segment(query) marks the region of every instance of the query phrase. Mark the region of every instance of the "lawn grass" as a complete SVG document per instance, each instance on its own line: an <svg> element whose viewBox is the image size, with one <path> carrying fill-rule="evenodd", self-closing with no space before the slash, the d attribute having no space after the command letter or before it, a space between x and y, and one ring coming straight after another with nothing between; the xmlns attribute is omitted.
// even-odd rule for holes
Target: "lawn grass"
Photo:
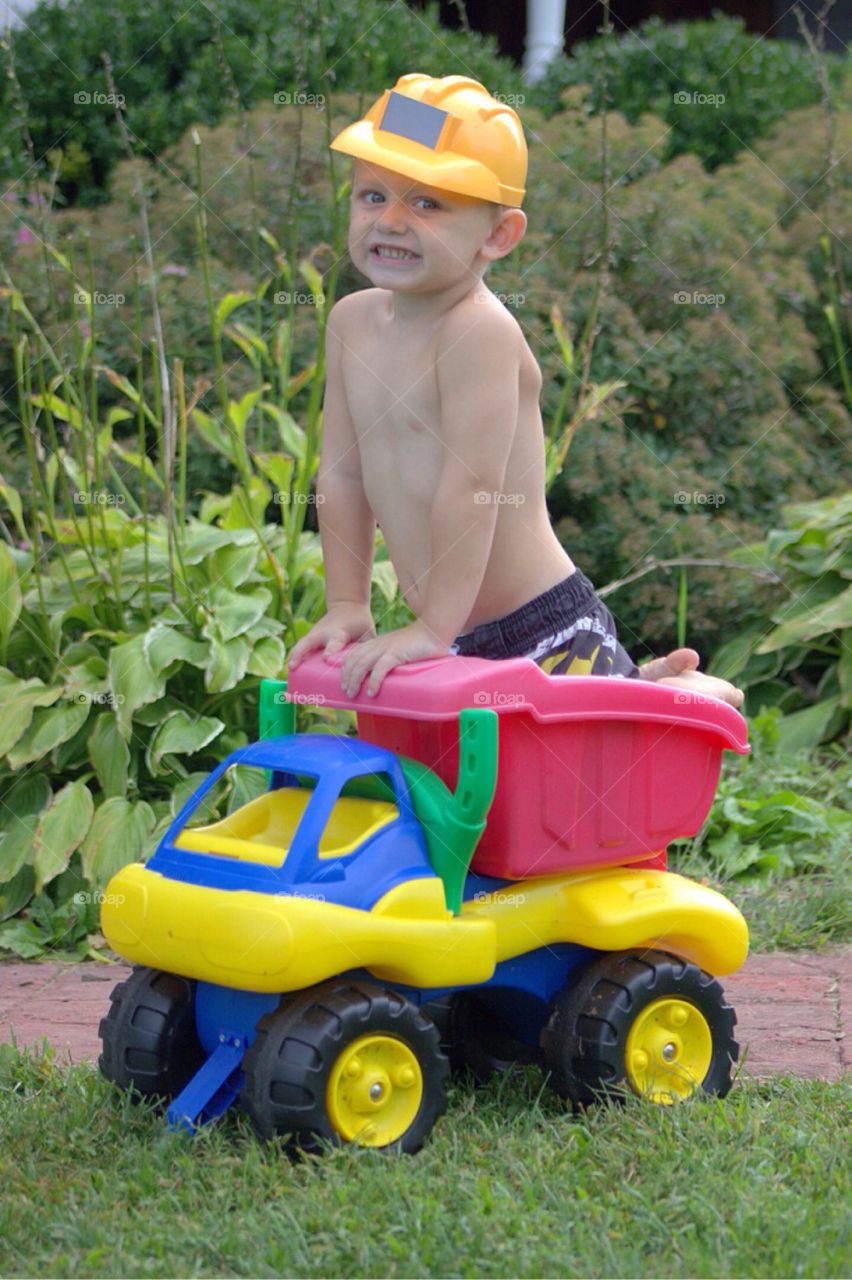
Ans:
<svg viewBox="0 0 852 1280"><path fill-rule="evenodd" d="M452 1087L450 1108L419 1156L391 1157L351 1148L294 1164L276 1144L261 1146L235 1111L196 1137L168 1133L149 1105L134 1105L88 1066L65 1068L8 1047L0 1060L0 1274L9 1275L90 1276L837 1276L848 1274L849 1186L842 1136L849 1101L846 1086L783 1079L764 1085L743 1079L725 1100L706 1099L669 1109L636 1101L600 1106L576 1118L546 1089L536 1069L521 1070L480 1090L459 1083Z"/></svg>
<svg viewBox="0 0 852 1280"><path fill-rule="evenodd" d="M818 950L827 945L848 943L852 938L852 864L845 850L828 858L826 869L788 877L772 876L736 879L727 877L719 864L699 854L690 856L683 853L669 857L669 869L709 885L729 898L744 915L749 929L749 948L751 952Z"/></svg>

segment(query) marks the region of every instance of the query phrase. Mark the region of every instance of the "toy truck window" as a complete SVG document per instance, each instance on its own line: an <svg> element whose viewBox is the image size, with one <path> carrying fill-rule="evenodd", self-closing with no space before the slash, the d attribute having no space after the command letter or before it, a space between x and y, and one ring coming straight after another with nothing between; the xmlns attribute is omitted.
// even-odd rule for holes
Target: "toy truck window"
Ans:
<svg viewBox="0 0 852 1280"><path fill-rule="evenodd" d="M219 784L225 783L228 801L226 816L202 825L185 826L175 841L175 847L192 852L206 853L274 866L281 866L292 843L297 827L312 796L317 779L312 775L308 780L314 786L284 785L267 791L265 770L239 764L229 767ZM219 790L217 802L206 795L191 818L209 817L220 809L224 794ZM283 779L291 775L276 775Z"/></svg>
<svg viewBox="0 0 852 1280"><path fill-rule="evenodd" d="M386 773L367 773L348 780L341 789L340 795L332 808L318 847L319 859L339 858L355 852L375 833L400 817L396 794L390 776Z"/></svg>
<svg viewBox="0 0 852 1280"><path fill-rule="evenodd" d="M231 763L211 788L204 793L193 807L186 821L184 829L194 828L217 821L229 815L257 796L263 793L267 788L265 773L263 769L241 763Z"/></svg>

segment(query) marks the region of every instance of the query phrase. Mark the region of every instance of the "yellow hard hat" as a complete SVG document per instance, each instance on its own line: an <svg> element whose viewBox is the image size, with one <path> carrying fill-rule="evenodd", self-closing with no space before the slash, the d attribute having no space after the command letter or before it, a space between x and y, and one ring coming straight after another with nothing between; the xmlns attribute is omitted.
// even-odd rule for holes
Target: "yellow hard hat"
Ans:
<svg viewBox="0 0 852 1280"><path fill-rule="evenodd" d="M385 90L362 119L344 128L330 144L332 149L376 164L436 188L519 208L524 197L527 166L527 148L520 119L512 108L494 99L480 82L461 76L431 77L421 72L402 75L392 90Z"/></svg>

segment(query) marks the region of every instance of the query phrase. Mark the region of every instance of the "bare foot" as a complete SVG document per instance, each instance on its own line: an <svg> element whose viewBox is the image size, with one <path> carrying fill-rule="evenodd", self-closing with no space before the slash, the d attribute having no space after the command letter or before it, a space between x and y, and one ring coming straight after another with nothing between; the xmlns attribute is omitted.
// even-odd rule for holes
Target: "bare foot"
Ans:
<svg viewBox="0 0 852 1280"><path fill-rule="evenodd" d="M740 708L744 700L744 692L726 680L698 671L699 656L695 650L683 648L672 651L664 658L653 659L639 667L641 678L681 688L695 695L716 697L735 708Z"/></svg>

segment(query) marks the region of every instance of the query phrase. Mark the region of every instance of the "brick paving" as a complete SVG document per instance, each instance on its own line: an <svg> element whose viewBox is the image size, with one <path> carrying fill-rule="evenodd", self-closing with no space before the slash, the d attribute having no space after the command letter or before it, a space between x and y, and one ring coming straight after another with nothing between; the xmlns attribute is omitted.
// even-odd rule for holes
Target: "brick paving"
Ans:
<svg viewBox="0 0 852 1280"><path fill-rule="evenodd" d="M726 994L736 1008L744 1075L763 1079L776 1074L835 1081L849 1068L852 1046L844 1040L844 1028L852 1013L852 947L832 948L816 953L774 953L750 956L740 973L723 979ZM18 962L0 964L0 1043L15 1041L19 1047L39 1045L45 1038L55 1049L60 1062L94 1060L99 1053L98 1023L108 1009L110 989L130 971L126 964Z"/></svg>

